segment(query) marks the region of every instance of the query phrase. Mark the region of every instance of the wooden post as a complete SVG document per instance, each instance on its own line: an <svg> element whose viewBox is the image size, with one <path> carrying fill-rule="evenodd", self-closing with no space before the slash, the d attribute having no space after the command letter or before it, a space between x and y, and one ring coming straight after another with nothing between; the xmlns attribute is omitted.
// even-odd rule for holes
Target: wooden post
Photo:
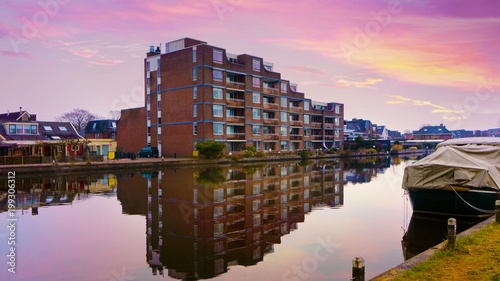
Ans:
<svg viewBox="0 0 500 281"><path fill-rule="evenodd" d="M500 200L496 200L495 204L496 208L495 207L496 211L496 222L500 224Z"/></svg>
<svg viewBox="0 0 500 281"><path fill-rule="evenodd" d="M361 257L357 257L352 260L352 279L350 280L359 281L364 281L365 279L365 270L364 259Z"/></svg>
<svg viewBox="0 0 500 281"><path fill-rule="evenodd" d="M455 246L456 238L456 219L452 218L448 219L448 231L447 235L448 243L448 248L452 248L452 250Z"/></svg>

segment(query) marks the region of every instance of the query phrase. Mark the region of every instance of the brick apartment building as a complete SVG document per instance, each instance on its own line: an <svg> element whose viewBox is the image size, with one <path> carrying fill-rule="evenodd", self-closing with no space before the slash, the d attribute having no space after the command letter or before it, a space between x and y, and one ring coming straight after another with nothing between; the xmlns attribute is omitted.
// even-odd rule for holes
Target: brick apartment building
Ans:
<svg viewBox="0 0 500 281"><path fill-rule="evenodd" d="M207 140L224 141L228 151L241 151L247 146L254 146L260 151L285 151L307 149L321 149L341 146L343 141L343 121L344 111L343 104L331 102L327 103L316 102L306 98L303 93L297 91L297 86L281 78L281 74L273 71L273 64L266 62L261 58L245 54L237 55L227 53L225 49L209 45L205 42L188 38L184 38L166 44L166 49L163 54L159 48L151 47L144 62L145 95L146 115L144 119L122 122L131 126L136 122L146 122L146 132L123 138L126 143L131 137L144 138L146 145L157 146L162 156L191 156L196 142ZM128 126L118 127L127 132ZM128 146L120 143L119 138L119 146Z"/></svg>

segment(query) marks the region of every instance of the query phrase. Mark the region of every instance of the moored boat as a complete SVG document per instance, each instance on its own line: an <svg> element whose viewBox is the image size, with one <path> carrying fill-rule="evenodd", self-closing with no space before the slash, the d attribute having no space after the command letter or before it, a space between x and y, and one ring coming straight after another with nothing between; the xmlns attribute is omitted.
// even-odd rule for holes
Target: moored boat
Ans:
<svg viewBox="0 0 500 281"><path fill-rule="evenodd" d="M488 137L453 139L438 144L435 152L405 168L402 187L409 192L410 199L414 212L452 216L464 216L475 217L488 216L495 213L495 201L500 199L500 138Z"/></svg>

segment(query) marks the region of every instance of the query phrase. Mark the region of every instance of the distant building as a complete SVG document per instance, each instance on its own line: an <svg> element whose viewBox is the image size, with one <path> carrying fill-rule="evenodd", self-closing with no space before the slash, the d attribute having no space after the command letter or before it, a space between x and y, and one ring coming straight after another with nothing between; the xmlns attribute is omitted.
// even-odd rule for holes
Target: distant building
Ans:
<svg viewBox="0 0 500 281"><path fill-rule="evenodd" d="M487 132L487 136L494 137L500 137L500 128L494 128L492 129L488 129Z"/></svg>
<svg viewBox="0 0 500 281"><path fill-rule="evenodd" d="M353 140L357 137L359 136L363 138L364 139L369 139L373 137L374 130L372 122L370 120L358 119L354 118L350 121L345 120L345 130L351 133L347 136L346 140Z"/></svg>
<svg viewBox="0 0 500 281"><path fill-rule="evenodd" d="M423 126L420 130L414 131L413 132L413 139L416 140L443 140L452 139L453 137L453 133L447 129L446 128L443 124L438 125L440 126Z"/></svg>
<svg viewBox="0 0 500 281"><path fill-rule="evenodd" d="M147 140L145 137L147 133L147 125L144 121L146 117L146 107L142 107L136 108L122 110L120 119L117 122L117 131L116 135L117 145L119 149L126 153L136 153L143 147L147 146Z"/></svg>
<svg viewBox="0 0 500 281"><path fill-rule="evenodd" d="M459 138L472 137L476 136L474 131L470 130L466 130L462 129L460 130L455 130L451 131L453 135L453 138Z"/></svg>
<svg viewBox="0 0 500 281"><path fill-rule="evenodd" d="M116 120L93 120L88 122L84 130L85 134L85 138L90 141L89 146L90 150L94 153L91 154L106 156L107 157L109 152L116 152L117 148L116 135L116 128L117 130Z"/></svg>
<svg viewBox="0 0 500 281"><path fill-rule="evenodd" d="M390 139L393 140L400 140L404 139L404 138L401 132L400 132L396 130L388 130L388 134Z"/></svg>
<svg viewBox="0 0 500 281"><path fill-rule="evenodd" d="M376 139L385 140L389 139L389 132L385 126L380 126L376 125L378 126L374 126L375 137L374 138Z"/></svg>

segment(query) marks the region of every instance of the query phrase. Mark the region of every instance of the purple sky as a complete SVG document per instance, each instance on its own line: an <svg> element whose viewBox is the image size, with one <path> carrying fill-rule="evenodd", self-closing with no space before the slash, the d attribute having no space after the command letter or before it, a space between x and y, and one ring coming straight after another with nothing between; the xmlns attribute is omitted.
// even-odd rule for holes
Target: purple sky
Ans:
<svg viewBox="0 0 500 281"><path fill-rule="evenodd" d="M143 60L150 45L157 45L185 37L200 39L235 54L247 53L261 57L272 63L283 78L298 84L298 89L314 100L345 103L345 119L364 118L393 130L414 130L425 124L444 124L451 129L484 129L500 127L500 1L492 0L323 0L300 1L228 0L172 0L168 1L82 0L2 0L0 4L0 73L3 78L0 84L0 112L17 111L20 107L38 115L39 120L49 120L78 107L106 117L111 110L143 106Z"/></svg>

